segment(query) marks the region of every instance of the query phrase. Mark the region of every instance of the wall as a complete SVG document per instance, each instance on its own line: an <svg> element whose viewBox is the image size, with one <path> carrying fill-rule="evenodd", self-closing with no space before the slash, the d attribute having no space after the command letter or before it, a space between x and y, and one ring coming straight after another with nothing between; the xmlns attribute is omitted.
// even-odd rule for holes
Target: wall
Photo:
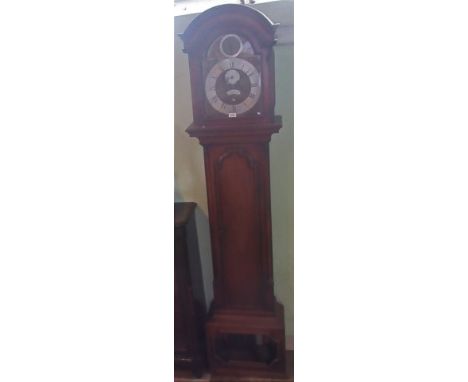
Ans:
<svg viewBox="0 0 468 382"><path fill-rule="evenodd" d="M275 292L277 299L285 305L286 336L292 336L294 331L293 320L293 255L294 251L293 168L293 66L294 51L292 33L293 15L291 2L278 2L269 4L260 4L256 7L267 15L273 21L282 24L278 31L278 43L275 47L276 85L276 113L283 116L283 127L278 134L273 135L270 146L271 165L271 199L273 242L273 257ZM212 272L206 192L203 159L203 150L196 138L190 138L184 131L192 121L192 114L188 62L186 55L182 51L182 42L176 33L183 32L196 15L175 16L174 53L174 104L175 184L175 201L193 201L198 203L196 215L203 272L207 301L212 300Z"/></svg>

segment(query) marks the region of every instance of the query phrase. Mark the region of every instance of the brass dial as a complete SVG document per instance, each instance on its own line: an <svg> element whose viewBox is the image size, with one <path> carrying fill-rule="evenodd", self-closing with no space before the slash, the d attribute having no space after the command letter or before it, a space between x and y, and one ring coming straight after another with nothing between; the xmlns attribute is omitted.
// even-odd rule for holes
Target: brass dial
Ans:
<svg viewBox="0 0 468 382"><path fill-rule="evenodd" d="M254 65L247 60L237 57L230 57L215 63L209 71L206 77L205 84L205 95L211 107L217 111L230 117L236 117L250 110L258 102L261 91L261 79L260 74Z"/></svg>

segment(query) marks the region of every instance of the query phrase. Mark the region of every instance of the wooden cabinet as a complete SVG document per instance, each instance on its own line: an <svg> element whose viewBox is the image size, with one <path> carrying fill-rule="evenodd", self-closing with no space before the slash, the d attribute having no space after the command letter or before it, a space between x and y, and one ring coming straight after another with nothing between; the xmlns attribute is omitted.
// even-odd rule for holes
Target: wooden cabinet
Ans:
<svg viewBox="0 0 468 382"><path fill-rule="evenodd" d="M174 240L174 334L175 368L191 370L195 376L200 377L206 365L204 328L206 312L206 306L203 285L201 266L195 220L196 203L174 203L174 210L175 215Z"/></svg>
<svg viewBox="0 0 468 382"><path fill-rule="evenodd" d="M278 133L282 126L281 117L274 115L275 91L274 53L276 24L260 12L247 6L234 4L224 4L209 9L195 18L181 36L184 43L184 52L188 53L194 121L186 131L192 137L196 137L203 147L212 250L214 299L211 305L206 327L208 357L212 374L216 377L256 376L278 378L285 378L285 338L283 306L274 297L272 254L272 239L270 201L269 144L272 134Z"/></svg>

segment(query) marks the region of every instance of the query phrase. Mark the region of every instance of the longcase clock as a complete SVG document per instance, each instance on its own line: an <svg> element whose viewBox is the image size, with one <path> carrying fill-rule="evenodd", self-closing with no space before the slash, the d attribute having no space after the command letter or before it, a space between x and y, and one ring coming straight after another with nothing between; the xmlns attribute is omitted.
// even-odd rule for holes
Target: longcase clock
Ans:
<svg viewBox="0 0 468 382"><path fill-rule="evenodd" d="M281 117L274 115L275 96L274 45L276 24L272 23L264 14L247 6L230 4L211 8L194 19L181 36L184 43L184 52L188 53L194 121L186 130L190 136L197 137L203 147L208 201L214 279L213 283L214 297L206 326L208 358L213 375L255 375L281 378L285 373L285 343L283 306L275 299L273 284L269 160L269 142L273 133L277 133L282 126Z"/></svg>

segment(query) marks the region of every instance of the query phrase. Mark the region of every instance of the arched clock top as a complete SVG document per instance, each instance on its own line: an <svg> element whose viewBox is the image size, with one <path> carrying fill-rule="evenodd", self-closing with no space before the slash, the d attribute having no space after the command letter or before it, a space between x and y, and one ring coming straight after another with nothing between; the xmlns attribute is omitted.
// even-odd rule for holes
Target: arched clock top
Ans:
<svg viewBox="0 0 468 382"><path fill-rule="evenodd" d="M216 38L221 34L231 34L242 35L253 45L255 50L259 50L263 47L270 47L276 43L275 32L279 24L273 22L263 13L246 5L232 4L226 4L213 7L202 13L193 20L184 33L179 34L184 43L184 52L187 53L206 51Z"/></svg>

